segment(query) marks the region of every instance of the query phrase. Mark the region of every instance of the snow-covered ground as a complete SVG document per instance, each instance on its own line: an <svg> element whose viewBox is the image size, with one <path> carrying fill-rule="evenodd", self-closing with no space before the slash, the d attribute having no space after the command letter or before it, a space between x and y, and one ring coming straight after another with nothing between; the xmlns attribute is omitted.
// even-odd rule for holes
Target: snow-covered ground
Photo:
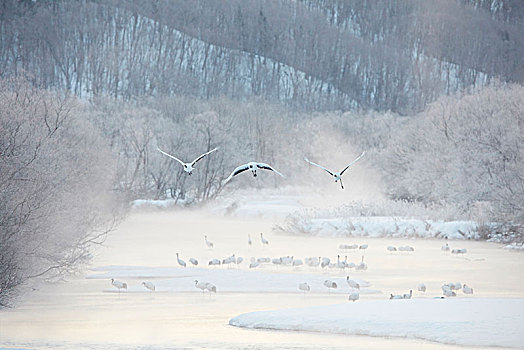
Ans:
<svg viewBox="0 0 524 350"><path fill-rule="evenodd" d="M416 338L443 343L473 346L524 347L523 337L524 333L524 299L486 299L422 299L400 300L380 300L301 308L272 311L262 311L243 314L232 318L229 323L239 327L335 333L389 337L399 337Z"/></svg>
<svg viewBox="0 0 524 350"><path fill-rule="evenodd" d="M382 309L389 312L368 322L370 332L397 327L389 307L406 308L405 313L413 306L433 302L432 298L442 295L441 284L452 282L466 283L475 289L473 295L458 294L454 300L436 300L444 305L462 304L448 313L451 321L460 307L466 320L475 320L484 315L485 304L476 304L477 300L494 300L498 309L509 317L516 308L512 300L524 300L524 261L520 254L504 249L500 244L470 240L446 241L432 239L353 237L294 235L272 232L271 227L281 218L269 219L265 216L244 216L233 210L229 216L217 215L216 210L185 210L134 211L94 253L93 266L82 276L72 278L69 282L44 286L32 292L16 308L0 310L0 347L50 349L249 349L340 349L365 350L405 349L461 350L463 345L452 345L454 340L407 337L373 336L328 333L318 329L314 332L283 332L230 326L229 319L251 312L319 307L358 310ZM360 262L363 256L368 266L367 270L312 267L303 265L296 267L265 263L250 269L250 258L268 257L272 259L287 256L303 260L307 257L328 257L333 261ZM223 259L233 254L244 259L238 266L209 267L208 261L215 258ZM361 283L360 299L354 303L348 301L350 289L345 280L347 275ZM217 292L204 294L194 286L194 279L215 284ZM388 300L389 294L409 293L410 288L414 291L412 300ZM447 242L451 248L466 248L468 253L460 256L440 249ZM120 293L111 284L111 277L126 282L129 289ZM387 251L388 246L412 246L414 251ZM328 290L322 283L328 279L339 284L336 290ZM150 293L141 284L145 280L155 284L156 292ZM304 293L298 289L298 283L310 284L311 292ZM367 244L367 249L340 249L341 245L351 246ZM430 329L442 325L438 321L419 324ZM494 334L493 342L502 347L510 346ZM176 253L189 265L185 269L177 264ZM189 257L198 258L199 267L190 267ZM204 234L215 244L211 250L205 245ZM428 286L425 293L415 290L420 282ZM270 243L263 246L260 237L261 231ZM354 321L340 317L341 327ZM282 315L277 321L281 325L287 320ZM248 246L248 234L253 244ZM466 327L469 321L456 327ZM515 324L523 324L519 318Z"/></svg>

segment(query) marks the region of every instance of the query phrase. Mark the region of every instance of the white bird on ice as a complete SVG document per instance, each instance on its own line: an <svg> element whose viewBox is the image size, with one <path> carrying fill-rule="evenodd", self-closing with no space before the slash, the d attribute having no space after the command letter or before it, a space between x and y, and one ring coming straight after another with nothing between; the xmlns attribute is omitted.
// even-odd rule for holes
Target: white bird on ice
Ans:
<svg viewBox="0 0 524 350"><path fill-rule="evenodd" d="M337 286L336 282L334 282L330 280L325 280L323 284L328 288L328 292L331 289L336 289L337 287Z"/></svg>
<svg viewBox="0 0 524 350"><path fill-rule="evenodd" d="M216 266L221 264L221 261L219 259L213 258L215 259L210 260L208 263L209 266Z"/></svg>
<svg viewBox="0 0 524 350"><path fill-rule="evenodd" d="M269 243L270 242L263 237L263 233L260 233L261 241L262 244L264 245L268 245Z"/></svg>
<svg viewBox="0 0 524 350"><path fill-rule="evenodd" d="M443 291L450 290L451 290L451 288L449 284L445 284L441 286L441 288Z"/></svg>
<svg viewBox="0 0 524 350"><path fill-rule="evenodd" d="M111 277L111 281L112 285L118 289L119 292L119 294L121 289L126 289L127 291L127 283L116 280L112 278Z"/></svg>
<svg viewBox="0 0 524 350"><path fill-rule="evenodd" d="M456 296L456 293L450 289L444 289L443 292L444 295L448 297L452 297Z"/></svg>
<svg viewBox="0 0 524 350"><path fill-rule="evenodd" d="M340 244L339 247L339 249L343 250L354 249L352 250L359 248L359 245L357 244L350 245L344 244Z"/></svg>
<svg viewBox="0 0 524 350"><path fill-rule="evenodd" d="M203 154L198 157L190 163L186 163L171 155L161 150L157 147L157 150L164 154L165 155L177 161L184 167L184 171L190 175L191 175L193 170L196 163L209 154L217 150L219 148L214 148L214 149Z"/></svg>
<svg viewBox="0 0 524 350"><path fill-rule="evenodd" d="M155 290L155 287L153 283L149 282L142 282L142 286L143 284L145 288L146 288L152 292L156 291Z"/></svg>
<svg viewBox="0 0 524 350"><path fill-rule="evenodd" d="M217 289L216 290L216 286L213 285L213 284L208 282L206 285L206 289L211 293L212 292L216 293Z"/></svg>
<svg viewBox="0 0 524 350"><path fill-rule="evenodd" d="M411 289L409 294L403 294L403 299L411 299L412 295L412 291L413 292Z"/></svg>
<svg viewBox="0 0 524 350"><path fill-rule="evenodd" d="M444 251L450 251L450 248L448 243L445 244L445 245L441 247L441 250Z"/></svg>
<svg viewBox="0 0 524 350"><path fill-rule="evenodd" d="M274 258L270 261L275 265L282 265L282 259L280 258Z"/></svg>
<svg viewBox="0 0 524 350"><path fill-rule="evenodd" d="M465 284L464 284L462 289L463 291L463 293L468 294L473 294L473 289Z"/></svg>
<svg viewBox="0 0 524 350"><path fill-rule="evenodd" d="M222 265L226 265L227 264L228 266L233 263L236 263L236 259L235 254L232 254L232 255L222 260Z"/></svg>
<svg viewBox="0 0 524 350"><path fill-rule="evenodd" d="M413 252L414 250L414 248L410 246L401 246L397 249L400 251L409 251Z"/></svg>
<svg viewBox="0 0 524 350"><path fill-rule="evenodd" d="M303 282L305 283L300 283L298 286L299 290L301 290L305 293L310 291L310 286L306 283L308 282Z"/></svg>
<svg viewBox="0 0 524 350"><path fill-rule="evenodd" d="M208 241L207 236L208 235L203 236L205 237L205 242L208 248L210 248L210 249L214 247L214 244L212 242Z"/></svg>
<svg viewBox="0 0 524 350"><path fill-rule="evenodd" d="M393 246L389 246L388 245L387 250L391 252L396 251L397 251L397 248Z"/></svg>
<svg viewBox="0 0 524 350"><path fill-rule="evenodd" d="M451 290L460 290L462 288L462 284L460 282L457 282L453 283L448 283L449 286Z"/></svg>
<svg viewBox="0 0 524 350"><path fill-rule="evenodd" d="M354 163L360 159L365 153L366 152L361 152L363 153L345 167L342 171L338 172L333 172L326 168L322 166L310 161L309 159L305 157L305 161L306 161L312 165L316 166L324 170L333 176L335 182L341 181L340 182L342 190L345 187L343 186L341 177L346 170Z"/></svg>
<svg viewBox="0 0 524 350"><path fill-rule="evenodd" d="M178 264L184 267L186 267L186 265L185 261L179 258L179 253L176 253L177 259Z"/></svg>
<svg viewBox="0 0 524 350"><path fill-rule="evenodd" d="M354 302L359 299L359 294L358 292L354 292L349 295L348 300L350 300Z"/></svg>
<svg viewBox="0 0 524 350"><path fill-rule="evenodd" d="M292 266L299 266L303 265L303 261L300 259L294 259L292 262Z"/></svg>
<svg viewBox="0 0 524 350"><path fill-rule="evenodd" d="M249 233L248 236L248 245L251 246L252 245L252 241Z"/></svg>
<svg viewBox="0 0 524 350"><path fill-rule="evenodd" d="M250 268L254 268L258 267L260 263L253 257L252 256L251 261L249 267Z"/></svg>
<svg viewBox="0 0 524 350"><path fill-rule="evenodd" d="M225 181L224 183L228 183L233 177L247 170L251 170L252 173L255 178L257 175L257 169L263 169L272 171L283 177L285 177L284 175L266 163L250 162L249 163L239 166L235 169Z"/></svg>
<svg viewBox="0 0 524 350"><path fill-rule="evenodd" d="M403 296L404 295L398 295L390 294L390 298L388 299L393 300L404 299Z"/></svg>
<svg viewBox="0 0 524 350"><path fill-rule="evenodd" d="M283 265L288 265L292 264L294 259L293 260L293 256L289 257L291 256L287 256L285 257L280 257L282 264Z"/></svg>
<svg viewBox="0 0 524 350"><path fill-rule="evenodd" d="M359 248L360 250L364 250L368 248L368 244L362 244L364 245L360 245Z"/></svg>
<svg viewBox="0 0 524 350"><path fill-rule="evenodd" d="M198 264L198 260L194 258L190 258L189 260L192 265L197 266Z"/></svg>
<svg viewBox="0 0 524 350"><path fill-rule="evenodd" d="M418 291L422 292L426 292L426 288L425 284L421 283L422 284L418 284L417 289Z"/></svg>
<svg viewBox="0 0 524 350"><path fill-rule="evenodd" d="M346 265L347 264L343 261L340 261L340 255L337 255L337 260L336 267L342 269L342 270L345 269Z"/></svg>
<svg viewBox="0 0 524 350"><path fill-rule="evenodd" d="M203 294L207 289L210 292L215 292L216 294L216 287L212 284L208 282L200 282L197 280L195 280L195 287L201 289Z"/></svg>
<svg viewBox="0 0 524 350"><path fill-rule="evenodd" d="M321 257L309 257L305 259L307 265L311 267L315 267L319 266L321 258Z"/></svg>
<svg viewBox="0 0 524 350"><path fill-rule="evenodd" d="M367 265L364 261L364 256L362 256L361 262L355 266L355 269L358 270L367 270L368 266Z"/></svg>
<svg viewBox="0 0 524 350"><path fill-rule="evenodd" d="M350 288L355 289L360 289L360 287L359 283L352 279L351 280L349 276L348 275L346 279L347 281L347 282L350 287Z"/></svg>

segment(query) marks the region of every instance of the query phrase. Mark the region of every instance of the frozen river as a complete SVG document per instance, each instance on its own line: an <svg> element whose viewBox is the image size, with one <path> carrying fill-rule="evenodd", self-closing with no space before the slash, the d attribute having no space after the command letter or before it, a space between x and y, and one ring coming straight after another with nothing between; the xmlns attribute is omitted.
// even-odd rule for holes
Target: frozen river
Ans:
<svg viewBox="0 0 524 350"><path fill-rule="evenodd" d="M388 298L389 293L406 293L422 282L429 288L425 295L415 292L413 298L430 298L441 294L440 286L447 282L462 282L472 286L476 293L472 296L466 296L460 292L457 298L524 298L524 254L503 250L498 244L471 241L448 241L452 248L468 248L468 253L463 256L453 256L440 251L443 241L425 240L302 237L271 233L272 221L225 218L194 212L163 213L133 213L108 239L105 246L97 249L91 270L65 283L45 286L31 293L16 308L0 311L0 347L19 347L45 349L125 349L129 348L158 349L248 349L300 349L311 348L334 349L421 349L456 349L464 347L415 339L377 337L244 329L228 325L231 318L246 312L343 303L347 302L347 293L334 293L318 288L305 295L301 294L294 283L285 285L289 275L305 279L345 279L346 274L371 282L370 288L381 293L363 293L358 303ZM369 267L367 271L347 271L265 265L253 272L248 269L249 257L277 257L290 255L303 259L309 256L328 256L335 259L338 253L357 263L363 254ZM183 270L176 263L176 251L188 263L189 256L197 258L205 269L205 276L217 286L218 294L204 295L191 284L193 280L203 275L203 270L189 267ZM207 261L213 258L224 258L234 253L245 260L238 268L207 268ZM110 284L110 274L128 283L129 291L118 294ZM338 249L339 244L370 244L364 252L343 252ZM387 253L388 245L410 245L416 249L413 253ZM145 279L157 284L157 293L148 293L139 286ZM259 235L261 231L270 242L269 247L261 246ZM214 249L206 249L204 234L214 243ZM253 280L244 276L258 272L263 278ZM238 275L238 279L221 280L226 272L229 277ZM248 232L254 242L250 248L247 243ZM149 272L144 275L136 272L142 268ZM281 284L267 287L266 282Z"/></svg>

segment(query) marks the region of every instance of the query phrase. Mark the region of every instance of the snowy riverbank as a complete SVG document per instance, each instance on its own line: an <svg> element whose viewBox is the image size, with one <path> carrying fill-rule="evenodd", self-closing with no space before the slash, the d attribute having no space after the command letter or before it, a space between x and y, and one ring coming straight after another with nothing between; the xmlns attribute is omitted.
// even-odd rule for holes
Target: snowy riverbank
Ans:
<svg viewBox="0 0 524 350"><path fill-rule="evenodd" d="M249 328L320 332L342 334L415 338L442 343L470 346L497 346L523 348L522 336L524 332L524 299L485 299L463 298L461 299L422 299L400 300L379 300L302 308L297 308L284 310L251 312L234 317L229 321L230 325Z"/></svg>

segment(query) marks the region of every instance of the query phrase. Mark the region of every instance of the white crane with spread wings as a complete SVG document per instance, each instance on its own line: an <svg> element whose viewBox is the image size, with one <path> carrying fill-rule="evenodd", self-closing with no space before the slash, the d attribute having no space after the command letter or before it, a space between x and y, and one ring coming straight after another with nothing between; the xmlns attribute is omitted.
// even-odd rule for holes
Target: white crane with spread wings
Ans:
<svg viewBox="0 0 524 350"><path fill-rule="evenodd" d="M249 163L239 166L235 169L225 181L225 183L227 183L235 176L247 170L251 170L252 173L255 178L257 175L257 169L263 169L272 171L283 177L285 177L284 175L266 163L250 162Z"/></svg>
<svg viewBox="0 0 524 350"><path fill-rule="evenodd" d="M359 160L365 153L366 152L361 152L363 153L345 167L342 171L338 172L333 172L330 170L326 168L311 161L307 158L305 156L304 160L311 164L320 168L324 170L329 173L333 177L335 182L341 181L340 182L342 189L344 189L344 186L343 186L341 177L344 173L349 167L350 166Z"/></svg>
<svg viewBox="0 0 524 350"><path fill-rule="evenodd" d="M201 155L191 162L190 163L186 163L180 160L174 156L167 153L163 151L157 147L158 151L159 151L165 155L177 161L184 167L184 171L188 173L188 175L191 175L194 169L195 164L203 158L209 154L217 150L219 148L215 148Z"/></svg>

